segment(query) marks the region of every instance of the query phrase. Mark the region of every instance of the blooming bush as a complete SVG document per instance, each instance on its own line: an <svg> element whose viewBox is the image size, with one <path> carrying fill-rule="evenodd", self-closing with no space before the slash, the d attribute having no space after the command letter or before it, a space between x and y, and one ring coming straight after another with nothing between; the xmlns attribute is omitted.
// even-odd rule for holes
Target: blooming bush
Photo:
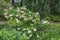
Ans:
<svg viewBox="0 0 60 40"><path fill-rule="evenodd" d="M15 9L11 7L8 9L3 10L6 12L3 14L8 21L7 24L11 26L11 25L15 25L20 26L18 25L23 26L28 26L26 27L30 26L34 26L40 23L38 22L40 21L39 18L39 13L38 12L34 13L26 9L24 5L23 7L19 8L17 6L17 9Z"/></svg>
<svg viewBox="0 0 60 40"><path fill-rule="evenodd" d="M56 38L57 37L53 37L52 35L56 36L54 35L58 34L54 32L57 32L55 31L55 27L51 24L50 23L50 22L44 20L41 22L40 23L39 17L39 13L38 12L34 13L28 10L24 7L19 8L15 9L11 7L9 9L5 9L3 14L4 16L8 21L5 27L7 29L4 29L4 28L0 30L0 32L1 36L0 36L2 40L6 40L4 39L9 40L52 40ZM9 34L8 35L8 33L9 33ZM2 36L3 36L3 37L2 38Z"/></svg>
<svg viewBox="0 0 60 40"><path fill-rule="evenodd" d="M20 8L17 7L17 9L15 9L11 7L9 9L4 9L4 11L5 13L3 14L8 21L7 23L8 26L7 26L7 28L9 27L10 29L12 29L12 27L15 28L17 31L20 31L18 32L18 35L21 40L25 40L21 37L26 36L27 37L27 39L30 39L30 40L35 40L36 37L36 40L38 39L39 40L41 35L41 40L45 38L45 36L48 36L49 34L47 34L47 33L49 33L48 31L50 31L51 28L51 26L48 21L43 21L43 23L40 23L40 20L39 20L39 13L38 12L34 13L26 9L25 6ZM47 35L43 34L46 33ZM20 37L20 35L23 35ZM47 31L47 30L49 30ZM43 35L45 35L43 36ZM44 38L43 37L44 37ZM48 40L48 39L47 39Z"/></svg>

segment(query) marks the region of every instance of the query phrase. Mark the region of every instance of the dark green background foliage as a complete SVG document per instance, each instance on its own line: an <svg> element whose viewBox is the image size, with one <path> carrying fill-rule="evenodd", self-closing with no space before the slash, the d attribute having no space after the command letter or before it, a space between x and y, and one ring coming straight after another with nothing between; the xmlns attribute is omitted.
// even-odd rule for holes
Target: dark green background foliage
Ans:
<svg viewBox="0 0 60 40"><path fill-rule="evenodd" d="M54 14L58 14L56 15L60 14L60 10L59 12L60 8L60 0L27 0L23 2L27 2L24 4L27 5L27 8L32 10L35 11L43 12L44 11L46 14L50 13L54 11L53 15ZM53 7L52 10L51 12L51 7ZM43 10L41 9L43 8ZM55 6L55 7L54 8L54 6Z"/></svg>

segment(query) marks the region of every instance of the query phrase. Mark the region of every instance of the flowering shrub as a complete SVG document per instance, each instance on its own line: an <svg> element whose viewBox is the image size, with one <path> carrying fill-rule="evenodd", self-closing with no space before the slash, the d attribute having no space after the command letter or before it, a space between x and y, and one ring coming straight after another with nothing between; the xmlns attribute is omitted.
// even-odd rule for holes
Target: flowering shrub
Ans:
<svg viewBox="0 0 60 40"><path fill-rule="evenodd" d="M39 19L39 13L38 12L34 13L26 9L24 5L23 7L19 8L17 6L17 9L15 9L11 7L8 9L3 10L6 12L3 14L8 21L8 23L6 24L11 25L15 25L20 26L18 25L23 26L28 26L26 25L30 26L33 25L31 26L37 25L37 22L38 24L40 20Z"/></svg>
<svg viewBox="0 0 60 40"><path fill-rule="evenodd" d="M2 31L1 29L0 34L2 35L0 36L2 40L6 39L6 40L51 40L54 39L52 35L54 35L54 32L56 32L54 26L50 24L48 21L45 21L44 20L40 23L40 20L39 20L39 13L34 13L26 9L25 7L17 8L17 9L15 9L11 7L9 9L4 9L4 11L5 13L3 14L8 21L7 24L6 24L7 26L6 27L7 29L6 30L5 29ZM2 32L4 33L2 34ZM52 31L54 31L52 32ZM11 34L13 34L11 35ZM2 36L4 36L2 37ZM3 39L3 38L5 38ZM9 27L9 28L8 27ZM12 30L13 29L13 30ZM7 31L8 30L8 31ZM8 34L9 33L9 34ZM6 34L6 35L5 34Z"/></svg>
<svg viewBox="0 0 60 40"><path fill-rule="evenodd" d="M46 37L52 37L47 35L53 35L51 34L51 30L53 28L49 23L48 21L44 21L44 20L40 23L40 20L39 20L39 13L37 12L36 13L31 12L31 11L27 10L25 7L25 6L22 7L20 8L17 7L17 9L15 9L11 7L9 9L4 9L4 11L5 13L3 14L8 21L7 24L9 28L11 27L12 30L12 27L15 28L17 31L20 31L18 32L18 35L19 36L18 39L20 38L21 40L24 40L22 37L24 36L27 37L27 39L34 40L36 39L36 40L39 40L39 39L42 40L45 39L45 35ZM41 36L41 39L40 39L40 36ZM51 38L47 39L48 40ZM20 36L21 35L21 37ZM51 27L52 27L52 28ZM50 32L49 32L50 31Z"/></svg>

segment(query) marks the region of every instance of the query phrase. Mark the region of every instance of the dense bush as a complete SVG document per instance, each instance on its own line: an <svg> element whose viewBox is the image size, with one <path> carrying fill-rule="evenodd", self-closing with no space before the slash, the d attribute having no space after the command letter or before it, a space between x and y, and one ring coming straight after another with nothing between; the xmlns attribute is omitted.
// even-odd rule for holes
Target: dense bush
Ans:
<svg viewBox="0 0 60 40"><path fill-rule="evenodd" d="M19 8L15 9L11 7L8 9L4 10L3 16L4 14L4 16L8 21L4 28L3 27L0 31L0 36L1 34L0 38L1 36L1 40L6 40L4 39L9 40L50 40L54 39L52 35L55 33L51 32L55 29L53 25L49 24L50 23L46 21L40 22L39 17L39 13L37 12L38 13L34 13L28 10L24 7ZM48 35L49 35L49 36L48 37Z"/></svg>
<svg viewBox="0 0 60 40"><path fill-rule="evenodd" d="M33 26L38 25L40 20L39 19L39 13L37 12L34 13L28 10L24 7L19 8L15 9L13 7L13 10L11 6L9 9L5 10L5 13L3 14L8 21L9 22L6 24L15 25L25 26L23 25L28 26Z"/></svg>

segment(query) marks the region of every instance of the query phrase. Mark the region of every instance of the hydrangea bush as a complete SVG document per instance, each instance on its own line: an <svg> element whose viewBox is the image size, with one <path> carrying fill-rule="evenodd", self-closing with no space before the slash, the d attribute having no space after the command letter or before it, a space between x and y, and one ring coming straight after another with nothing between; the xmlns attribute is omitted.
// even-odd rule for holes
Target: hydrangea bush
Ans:
<svg viewBox="0 0 60 40"><path fill-rule="evenodd" d="M17 9L15 9L11 7L8 9L4 9L5 13L3 14L8 21L8 23L6 24L15 25L20 26L18 25L22 26L26 26L29 25L27 26L32 25L32 26L38 24L40 20L39 19L39 13L38 12L34 13L26 9L24 5L23 7L19 8L18 6Z"/></svg>
<svg viewBox="0 0 60 40"><path fill-rule="evenodd" d="M50 37L52 36L52 33L51 33L52 29L54 29L54 27L48 21L44 21L44 20L41 23L39 18L40 16L39 16L39 13L37 12L34 13L34 12L32 12L25 8L25 6L22 7L21 8L17 7L17 9L15 9L11 7L9 9L4 9L4 11L5 13L3 14L8 21L7 23L8 26L6 26L10 28L11 31L12 27L15 28L18 31L18 40L25 40L25 39L24 39L25 37L28 38L26 40L30 39L29 40L44 40L45 38L46 40L50 40L51 38L49 38ZM24 37L24 38L21 37ZM49 36L48 36L49 35ZM47 38L48 37L48 38ZM46 38L47 38L47 39Z"/></svg>

